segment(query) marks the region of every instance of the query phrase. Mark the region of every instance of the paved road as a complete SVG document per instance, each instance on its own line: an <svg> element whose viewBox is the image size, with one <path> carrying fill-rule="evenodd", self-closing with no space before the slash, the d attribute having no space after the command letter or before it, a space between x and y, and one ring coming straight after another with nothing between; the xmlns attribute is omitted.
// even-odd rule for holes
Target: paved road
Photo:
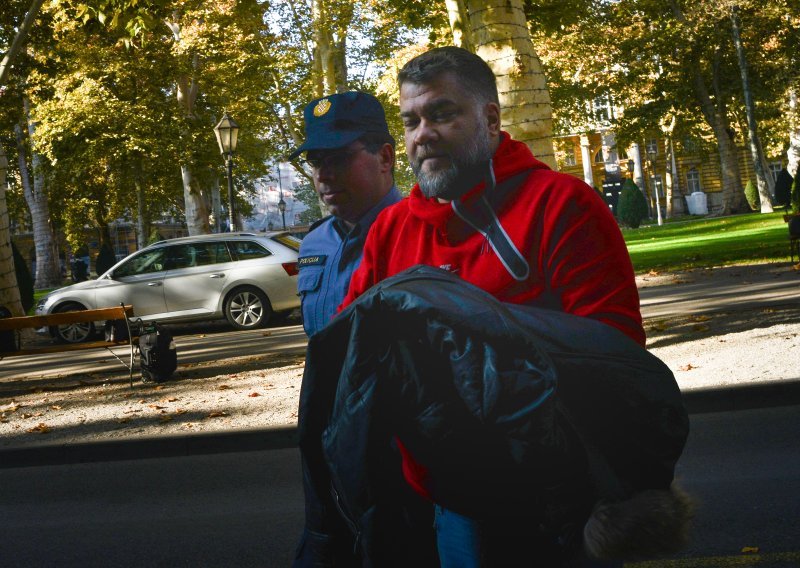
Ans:
<svg viewBox="0 0 800 568"><path fill-rule="evenodd" d="M174 333L180 364L219 360L233 356L263 355L269 353L303 353L307 339L301 325L295 325L248 331L233 331L223 323L207 323L194 325L168 326ZM42 354L9 358L0 361L0 379L27 377L55 377L69 374L106 371L124 371L124 366L106 349L92 349L81 351L62 353ZM126 363L130 361L130 346L113 348L114 353Z"/></svg>
<svg viewBox="0 0 800 568"><path fill-rule="evenodd" d="M640 291L643 317L648 318L770 307L791 306L800 308L800 271L792 271L787 264L776 264L764 269L753 270L745 266L714 269L714 278L708 277L708 271L696 271L680 277L677 284L671 279L664 285L643 287ZM232 356L245 356L287 352L303 352L307 340L301 326L293 325L259 330L234 332L222 322L190 325L170 326L175 334L179 353L179 364L215 360ZM62 353L11 358L0 361L0 379L25 376L50 377L88 371L121 370L121 364L105 350L88 350L66 354ZM114 350L124 361L129 359L129 349L119 348Z"/></svg>
<svg viewBox="0 0 800 568"><path fill-rule="evenodd" d="M739 310L786 306L800 307L800 271L794 271L786 264L775 264L766 269L755 270L746 266L720 268L714 269L714 277L710 276L709 271L699 270L668 280L668 284L656 286L647 286L640 289L640 295L643 317L648 318Z"/></svg>
<svg viewBox="0 0 800 568"><path fill-rule="evenodd" d="M219 567L223 566L276 568L288 566L302 522L302 497L297 449L226 453L155 459L0 469L0 564L7 567L92 566L138 567L163 566ZM800 405L692 415L689 443L676 471L683 484L698 501L693 540L686 553L641 568L800 567L797 533L800 511L800 449L795 441L800 437ZM758 548L758 556L742 556L742 547Z"/></svg>

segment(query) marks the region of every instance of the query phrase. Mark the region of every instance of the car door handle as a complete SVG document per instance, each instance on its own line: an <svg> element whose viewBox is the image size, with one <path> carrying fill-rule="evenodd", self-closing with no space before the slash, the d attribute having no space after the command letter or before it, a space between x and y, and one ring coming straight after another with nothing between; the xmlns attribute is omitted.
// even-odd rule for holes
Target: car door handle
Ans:
<svg viewBox="0 0 800 568"><path fill-rule="evenodd" d="M153 287L160 286L162 286L162 283L160 282L150 282L146 285Z"/></svg>
<svg viewBox="0 0 800 568"><path fill-rule="evenodd" d="M222 273L216 273L210 275L210 278L224 278L226 274Z"/></svg>

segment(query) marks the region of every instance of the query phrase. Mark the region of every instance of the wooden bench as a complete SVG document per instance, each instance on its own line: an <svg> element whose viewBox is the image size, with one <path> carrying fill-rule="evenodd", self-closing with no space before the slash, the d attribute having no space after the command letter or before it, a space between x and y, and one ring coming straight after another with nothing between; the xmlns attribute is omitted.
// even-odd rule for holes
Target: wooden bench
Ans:
<svg viewBox="0 0 800 568"><path fill-rule="evenodd" d="M0 318L0 331L31 329L78 323L121 320L125 322L128 333L128 339L115 342L105 341L98 341L69 344L55 344L25 348L21 344L17 350L0 352L0 359L8 357L47 353L65 352L89 349L106 348L130 371L131 386L135 355L135 344L133 331L130 324L130 319L134 316L133 305L121 305L117 307L55 313L47 315ZM124 362L109 348L130 345L130 365Z"/></svg>

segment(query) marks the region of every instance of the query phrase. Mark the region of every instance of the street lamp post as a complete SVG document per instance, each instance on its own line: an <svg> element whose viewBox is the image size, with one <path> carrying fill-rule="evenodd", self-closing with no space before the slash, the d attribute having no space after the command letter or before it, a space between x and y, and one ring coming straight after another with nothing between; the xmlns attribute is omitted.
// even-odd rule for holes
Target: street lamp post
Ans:
<svg viewBox="0 0 800 568"><path fill-rule="evenodd" d="M215 133L221 152L226 158L228 185L228 200L229 232L234 231L236 226L235 217L235 210L232 173L233 164L232 159L233 153L235 152L238 140L239 126L225 111L219 123L215 127Z"/></svg>
<svg viewBox="0 0 800 568"><path fill-rule="evenodd" d="M655 168L656 152L651 150L647 152L648 165L649 165L651 177L651 186L655 194L657 218L657 223L660 227L663 223L660 206L659 188L656 179L656 172Z"/></svg>

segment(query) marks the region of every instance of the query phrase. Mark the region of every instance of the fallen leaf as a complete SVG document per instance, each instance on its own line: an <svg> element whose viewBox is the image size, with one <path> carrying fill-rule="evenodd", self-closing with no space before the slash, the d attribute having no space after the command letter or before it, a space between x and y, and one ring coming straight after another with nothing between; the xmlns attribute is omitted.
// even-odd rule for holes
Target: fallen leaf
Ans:
<svg viewBox="0 0 800 568"><path fill-rule="evenodd" d="M179 399L175 397L173 397L169 398L161 399L160 402L165 402L169 403L178 401Z"/></svg>
<svg viewBox="0 0 800 568"><path fill-rule="evenodd" d="M652 326L652 329L656 331L665 331L669 329L669 325L665 322L658 322Z"/></svg>
<svg viewBox="0 0 800 568"><path fill-rule="evenodd" d="M746 546L741 549L741 553L746 554L754 554L759 552L759 547L752 547Z"/></svg>
<svg viewBox="0 0 800 568"><path fill-rule="evenodd" d="M147 406L149 407L157 410L161 410L166 408L166 407L153 404L151 404Z"/></svg>
<svg viewBox="0 0 800 568"><path fill-rule="evenodd" d="M649 276L657 276L660 274L659 272L654 270L650 270L648 273Z"/></svg>
<svg viewBox="0 0 800 568"><path fill-rule="evenodd" d="M691 321L696 322L703 322L711 320L711 316L701 315L695 315L691 316Z"/></svg>
<svg viewBox="0 0 800 568"><path fill-rule="evenodd" d="M215 411L210 413L207 417L209 418L222 417L228 416L227 412L221 411Z"/></svg>
<svg viewBox="0 0 800 568"><path fill-rule="evenodd" d="M709 331L710 327L707 325L698 324L698 325L693 326L693 331L696 332L704 332Z"/></svg>
<svg viewBox="0 0 800 568"><path fill-rule="evenodd" d="M130 409L132 410L127 410L123 411L124 414L128 414L133 413L142 412L142 409Z"/></svg>
<svg viewBox="0 0 800 568"><path fill-rule="evenodd" d="M188 413L188 410L179 408L175 412L176 415L180 415Z"/></svg>
<svg viewBox="0 0 800 568"><path fill-rule="evenodd" d="M26 419L33 417L33 414L27 413L22 413L19 418Z"/></svg>
<svg viewBox="0 0 800 568"><path fill-rule="evenodd" d="M678 368L681 371L690 371L690 370L698 368L690 363L686 365Z"/></svg>
<svg viewBox="0 0 800 568"><path fill-rule="evenodd" d="M269 331L264 331L266 332L262 332L262 336L267 337L271 336L271 332Z"/></svg>
<svg viewBox="0 0 800 568"><path fill-rule="evenodd" d="M32 428L27 430L27 432L32 433L43 433L41 434L47 433L51 431L51 428L49 427L44 423L39 423L38 425Z"/></svg>
<svg viewBox="0 0 800 568"><path fill-rule="evenodd" d="M122 423L122 424L130 422L131 418L129 417L123 417L118 420L118 423Z"/></svg>
<svg viewBox="0 0 800 568"><path fill-rule="evenodd" d="M223 385L219 385L217 388L217 390L228 390L232 388L228 385L224 384Z"/></svg>
<svg viewBox="0 0 800 568"><path fill-rule="evenodd" d="M254 392L247 396L252 397L257 397L261 396L258 392Z"/></svg>
<svg viewBox="0 0 800 568"><path fill-rule="evenodd" d="M168 415L164 415L159 417L159 421L160 423L164 423L172 421L172 416Z"/></svg>
<svg viewBox="0 0 800 568"><path fill-rule="evenodd" d="M164 389L164 386L160 385L153 387L153 390L159 391Z"/></svg>
<svg viewBox="0 0 800 568"><path fill-rule="evenodd" d="M49 407L53 410L61 410L62 408L61 406L57 405L52 405Z"/></svg>
<svg viewBox="0 0 800 568"><path fill-rule="evenodd" d="M14 412L21 408L21 405L13 401L7 405L3 407L0 407L0 412Z"/></svg>

